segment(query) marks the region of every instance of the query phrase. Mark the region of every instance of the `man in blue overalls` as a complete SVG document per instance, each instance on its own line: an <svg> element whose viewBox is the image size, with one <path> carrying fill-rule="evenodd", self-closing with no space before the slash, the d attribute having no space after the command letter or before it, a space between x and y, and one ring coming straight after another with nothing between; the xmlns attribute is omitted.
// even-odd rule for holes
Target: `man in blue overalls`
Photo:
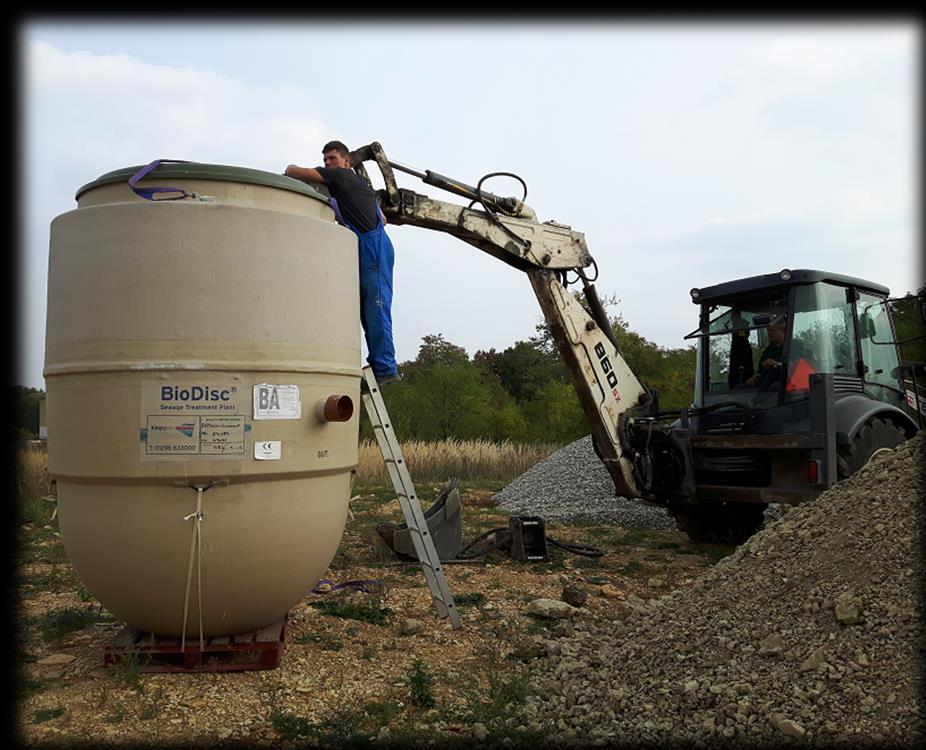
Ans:
<svg viewBox="0 0 926 750"><path fill-rule="evenodd" d="M368 362L378 383L385 384L398 380L392 332L391 308L394 249L385 229L386 219L379 208L374 190L351 169L350 152L341 141L331 141L322 148L324 167L310 168L290 164L284 175L309 183L325 184L331 196L331 204L339 223L351 229L358 236L360 277L361 323L365 334L368 351Z"/></svg>

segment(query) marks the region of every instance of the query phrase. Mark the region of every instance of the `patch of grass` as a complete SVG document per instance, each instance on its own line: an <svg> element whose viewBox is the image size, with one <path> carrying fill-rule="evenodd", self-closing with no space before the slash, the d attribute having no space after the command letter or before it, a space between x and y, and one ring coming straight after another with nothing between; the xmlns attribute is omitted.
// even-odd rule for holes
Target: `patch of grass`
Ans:
<svg viewBox="0 0 926 750"><path fill-rule="evenodd" d="M293 740L310 736L314 728L314 724L306 718L283 713L274 709L270 716L270 723L275 732L284 740Z"/></svg>
<svg viewBox="0 0 926 750"><path fill-rule="evenodd" d="M599 567L601 558L583 557L580 556L574 561L573 566L577 568L595 568Z"/></svg>
<svg viewBox="0 0 926 750"><path fill-rule="evenodd" d="M501 660L497 649L490 648L483 651L478 667L474 674L462 682L458 689L465 702L462 719L466 723L479 722L494 728L493 739L500 739L496 734L507 729L504 720L511 715L513 707L525 702L528 692L528 674L514 662Z"/></svg>
<svg viewBox="0 0 926 750"><path fill-rule="evenodd" d="M42 709L36 711L33 716L33 724L39 724L60 717L65 713L65 709L57 706L56 708Z"/></svg>
<svg viewBox="0 0 926 750"><path fill-rule="evenodd" d="M679 550L681 549L681 544L674 542L659 542L654 545L654 548L662 550L664 549Z"/></svg>
<svg viewBox="0 0 926 750"><path fill-rule="evenodd" d="M647 531L643 529L631 529L619 538L613 540L614 544L625 546L641 545L646 541Z"/></svg>
<svg viewBox="0 0 926 750"><path fill-rule="evenodd" d="M551 631L540 621L535 620L526 626L524 633L527 635L539 635L548 639L552 637Z"/></svg>
<svg viewBox="0 0 926 750"><path fill-rule="evenodd" d="M320 610L323 614L344 619L352 619L383 626L389 623L395 612L390 608L381 606L381 601L378 597L370 601L360 601L354 602L337 599L332 599L315 602L311 602L310 606Z"/></svg>
<svg viewBox="0 0 926 750"><path fill-rule="evenodd" d="M60 640L68 633L79 630L96 623L113 622L112 616L93 609L83 609L67 608L50 612L33 619L32 622L40 627L43 639L47 642L55 642Z"/></svg>
<svg viewBox="0 0 926 750"><path fill-rule="evenodd" d="M623 566L620 569L621 574L630 577L640 576L649 574L651 571L650 567L636 560L631 560Z"/></svg>
<svg viewBox="0 0 926 750"><path fill-rule="evenodd" d="M72 567L68 564L60 565L54 562L47 572L20 576L20 583L41 590L54 592L73 591L80 586L80 581ZM94 601L87 593L89 598L81 600L88 602Z"/></svg>
<svg viewBox="0 0 926 750"><path fill-rule="evenodd" d="M423 708L432 708L435 704L435 700L431 689L431 685L433 678L426 670L423 662L416 657L413 661L411 669L407 672L406 677L411 689L411 704Z"/></svg>
<svg viewBox="0 0 926 750"><path fill-rule="evenodd" d="M454 595L453 599L455 604L459 607L476 606L480 606L486 603L487 599L483 593L479 592L473 593Z"/></svg>
<svg viewBox="0 0 926 750"><path fill-rule="evenodd" d="M298 637L294 642L303 645L315 643L321 646L322 650L335 651L340 651L343 647L343 643L340 637L335 635L322 633L323 634L309 634Z"/></svg>
<svg viewBox="0 0 926 750"><path fill-rule="evenodd" d="M386 726L396 717L400 715L403 711L402 705L392 702L371 702L363 705L363 710L373 721L377 726Z"/></svg>
<svg viewBox="0 0 926 750"><path fill-rule="evenodd" d="M284 741L291 741L306 738L313 738L320 747L335 747L339 748L368 747L372 741L371 733L363 730L362 724L364 716L363 712L355 708L343 708L324 721L316 724L303 717L283 713L278 710L272 710L270 718L271 726Z"/></svg>
<svg viewBox="0 0 926 750"><path fill-rule="evenodd" d="M21 700L28 698L41 692L46 688L46 681L42 680L18 676L14 683L14 699Z"/></svg>

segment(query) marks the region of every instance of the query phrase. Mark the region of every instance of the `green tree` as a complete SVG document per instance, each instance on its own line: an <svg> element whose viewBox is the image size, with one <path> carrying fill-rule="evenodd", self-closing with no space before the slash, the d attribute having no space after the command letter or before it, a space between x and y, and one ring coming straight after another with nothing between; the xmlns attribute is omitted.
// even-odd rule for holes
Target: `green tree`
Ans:
<svg viewBox="0 0 926 750"><path fill-rule="evenodd" d="M546 384L552 380L567 382L568 376L565 366L556 351L542 348L534 341L519 341L501 352L492 349L485 351L477 351L474 357L474 363L496 376L501 384L516 402L521 403L533 399Z"/></svg>
<svg viewBox="0 0 926 750"><path fill-rule="evenodd" d="M423 337L417 358L400 366L403 380L389 386L386 395L387 404L398 439L440 440L451 438L464 439L523 440L529 438L525 421L512 398L494 375L475 365L463 348L448 341L440 333ZM369 427L364 425L362 437L370 435Z"/></svg>
<svg viewBox="0 0 926 750"><path fill-rule="evenodd" d="M44 395L44 390L18 385L13 385L12 390L13 427L20 429L34 437L38 436L39 428L39 402Z"/></svg>
<svg viewBox="0 0 926 750"><path fill-rule="evenodd" d="M631 329L628 321L619 313L615 316L609 313L609 309L618 305L620 301L612 295L600 298L627 365L641 383L650 389L659 389L661 410L675 409L690 405L692 400L696 360L696 347L666 348L649 341ZM536 346L545 350L555 347L548 325L544 322L537 325ZM574 292L574 297L588 311L588 306L581 292Z"/></svg>
<svg viewBox="0 0 926 750"><path fill-rule="evenodd" d="M551 442L568 443L590 433L590 427L582 410L572 384L551 380L544 385L531 400L524 403L522 407L531 439L538 442Z"/></svg>
<svg viewBox="0 0 926 750"><path fill-rule="evenodd" d="M919 288L916 294L909 293L904 297L893 300L890 304L890 311L894 326L897 341L902 342L899 346L901 360L905 363L919 362L926 363L926 285Z"/></svg>

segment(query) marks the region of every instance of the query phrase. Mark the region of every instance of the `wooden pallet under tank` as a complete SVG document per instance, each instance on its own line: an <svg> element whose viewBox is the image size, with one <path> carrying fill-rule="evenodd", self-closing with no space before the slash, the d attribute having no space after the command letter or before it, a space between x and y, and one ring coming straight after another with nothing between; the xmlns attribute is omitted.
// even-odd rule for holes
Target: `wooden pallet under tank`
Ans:
<svg viewBox="0 0 926 750"><path fill-rule="evenodd" d="M258 630L243 634L205 638L201 651L199 635L187 636L185 647L181 649L181 638L164 637L138 630L127 625L104 647L104 662L108 666L136 660L141 673L233 671L268 669L279 667L285 646L286 618L283 620Z"/></svg>

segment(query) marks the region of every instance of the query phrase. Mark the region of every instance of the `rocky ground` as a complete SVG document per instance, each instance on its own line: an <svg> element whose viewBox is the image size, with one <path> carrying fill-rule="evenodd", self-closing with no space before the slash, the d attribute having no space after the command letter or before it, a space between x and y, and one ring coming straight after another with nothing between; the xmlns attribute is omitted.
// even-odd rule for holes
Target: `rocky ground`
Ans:
<svg viewBox="0 0 926 750"><path fill-rule="evenodd" d="M20 600L16 729L19 741L29 745L198 745L355 747L360 746L492 746L525 747L777 745L912 746L923 738L922 525L924 445L921 436L888 454L809 505L788 511L739 548L691 543L677 530L604 523L548 522L548 537L602 549L603 557L583 557L551 545L547 562L519 563L497 551L445 569L465 627L457 631L436 617L420 568L397 561L374 532L377 522L402 520L397 503L385 487L359 492L340 548L325 577L338 582L376 579L383 592L310 593L290 611L285 653L278 669L232 673L147 674L137 660L104 667L103 648L120 627L81 585L68 563L54 522L24 525L15 559ZM464 542L508 522L491 489L463 487ZM419 488L423 496L436 497L439 487Z"/></svg>
<svg viewBox="0 0 926 750"><path fill-rule="evenodd" d="M555 724L553 742L603 745L617 738L634 738L634 743L757 746L785 744L914 747L923 740L924 717L923 693L924 635L922 617L924 486L925 444L921 435L878 459L810 504L793 509L700 577L694 584L648 603L638 602L625 616L584 626L575 635L552 644L549 657L534 662L528 698L517 720L525 726L542 718Z"/></svg>
<svg viewBox="0 0 926 750"><path fill-rule="evenodd" d="M728 546L690 544L681 532L638 529L615 525L548 524L550 538L599 547L607 553L601 558L581 557L551 545L547 562L520 563L498 550L445 569L464 627L458 631L437 618L420 567L399 562L376 535L376 523L403 520L390 488L358 491L342 543L325 577L334 581L378 580L384 588L379 595L347 590L315 595L310 593L290 611L283 662L273 670L185 674L149 674L137 658L118 666L103 665L103 648L122 627L81 585L67 559L54 522L23 525L15 558L20 604L15 617L20 627L15 731L26 745L156 745L194 744L359 746L369 742L395 746L517 742L544 736L546 728L515 724L511 708L527 700L527 665L547 653L547 646L597 620L611 621L627 609L627 600L652 598L675 588L691 586L704 571L734 549ZM494 489L462 487L463 542L508 522L493 501ZM420 488L424 497L436 497L439 487Z"/></svg>

